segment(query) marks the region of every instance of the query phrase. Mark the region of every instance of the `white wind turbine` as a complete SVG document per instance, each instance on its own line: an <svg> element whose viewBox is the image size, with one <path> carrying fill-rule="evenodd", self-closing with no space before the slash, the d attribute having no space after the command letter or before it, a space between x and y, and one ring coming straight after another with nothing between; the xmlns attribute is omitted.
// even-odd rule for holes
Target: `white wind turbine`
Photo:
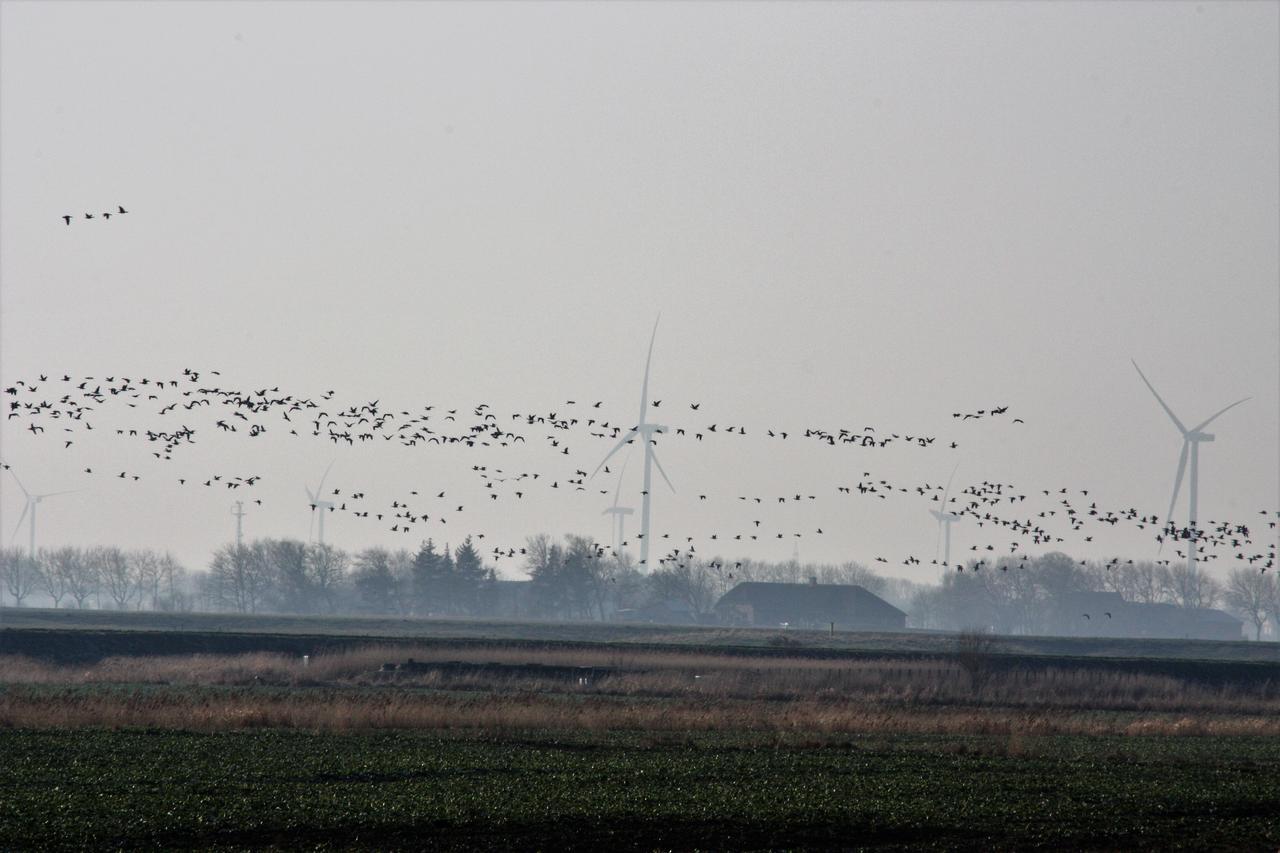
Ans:
<svg viewBox="0 0 1280 853"><path fill-rule="evenodd" d="M1134 368L1183 436L1183 444L1166 522L1166 528L1171 521L1173 510L1177 500L1188 461L1190 456L1189 513L1187 528L1189 532L1188 551L1188 567L1193 577L1196 572L1198 500L1198 474L1199 446L1201 442L1211 442L1215 440L1215 435L1203 431L1211 422L1227 411L1250 399L1246 397L1227 406L1191 429L1187 429L1162 399L1134 361Z"/></svg>
<svg viewBox="0 0 1280 853"><path fill-rule="evenodd" d="M593 473L592 478L616 452L629 442L639 437L643 442L644 454L644 463L641 522L640 564L647 567L650 541L651 496L651 481L652 467L656 465L659 472L674 494L675 490L653 451L653 436L665 432L666 426L646 422L648 404L648 382L653 346L659 321L655 320L647 357L641 395L640 415L638 424L623 435L619 442L605 457Z"/></svg>
<svg viewBox="0 0 1280 853"><path fill-rule="evenodd" d="M630 507L623 507L618 505L619 494L627 462L625 460L623 466L619 472L618 482L612 507L605 509L601 514L613 515L615 520L611 523L613 535L613 551L616 555L625 539L625 530L624 525L625 517L634 514L634 509Z"/></svg>
<svg viewBox="0 0 1280 853"><path fill-rule="evenodd" d="M319 517L318 528L318 536L317 540L320 545L324 545L324 528L325 512L333 508L335 503L323 499L323 492L324 482L334 463L330 462L314 493L309 488L305 487L312 513L312 518L307 539L311 539L311 530L315 527L317 512Z"/></svg>
<svg viewBox="0 0 1280 853"><path fill-rule="evenodd" d="M951 525L955 522L961 520L962 516L949 510L948 505L949 492L958 464L958 462L948 481L942 500L942 510L929 510L939 524L939 544L945 543L943 550L943 566L944 570L950 567ZM935 560L939 549L936 544L935 549Z"/></svg>
<svg viewBox="0 0 1280 853"><path fill-rule="evenodd" d="M10 468L10 473L26 498L24 509L18 520L11 537L12 542L26 517L30 514L29 529L29 554L33 559L35 555L35 532L37 507L45 498L68 494L78 490L39 494L32 494L28 492L15 473Z"/></svg>

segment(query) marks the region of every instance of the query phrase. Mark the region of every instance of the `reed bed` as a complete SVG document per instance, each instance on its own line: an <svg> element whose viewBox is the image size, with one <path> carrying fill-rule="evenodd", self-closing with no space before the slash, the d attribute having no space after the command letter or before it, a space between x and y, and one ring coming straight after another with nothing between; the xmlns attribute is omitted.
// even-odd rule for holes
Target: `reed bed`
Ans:
<svg viewBox="0 0 1280 853"><path fill-rule="evenodd" d="M1038 711L992 708L882 708L858 703L803 700L787 702L674 700L662 702L638 702L619 697L591 697L578 701L542 694L457 696L444 694L307 691L262 695L247 691L213 694L193 690L70 692L14 687L0 694L0 728L45 729L100 728L147 728L203 731L278 728L342 732L385 729L480 730L499 736L531 730L684 732L735 731L802 734L856 734L1043 735L1280 736L1280 720L1273 716L1147 713L1142 715L1058 710Z"/></svg>
<svg viewBox="0 0 1280 853"><path fill-rule="evenodd" d="M1040 668L993 673L978 690L964 671L949 660L862 659L842 661L795 657L719 655L686 651L529 649L524 647L388 648L374 645L316 657L306 667L298 657L270 653L109 658L88 666L60 666L16 656L0 656L0 727L144 726L207 729L272 726L332 730L359 728L546 728L690 730L733 728L768 731L969 733L1227 734L1280 734L1280 685L1268 683L1213 686L1160 675L1063 668ZM380 673L382 663L409 659L442 667L407 673ZM545 676L545 666L594 667L585 681Z"/></svg>

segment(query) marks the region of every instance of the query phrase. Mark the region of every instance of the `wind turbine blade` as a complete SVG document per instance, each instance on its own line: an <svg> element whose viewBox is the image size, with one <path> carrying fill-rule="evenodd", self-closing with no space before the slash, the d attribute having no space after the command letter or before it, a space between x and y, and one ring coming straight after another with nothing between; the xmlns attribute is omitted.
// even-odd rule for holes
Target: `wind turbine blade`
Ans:
<svg viewBox="0 0 1280 853"><path fill-rule="evenodd" d="M34 496L38 498L43 499L51 497L64 495L71 494L82 490L76 489L78 490L71 490L45 494Z"/></svg>
<svg viewBox="0 0 1280 853"><path fill-rule="evenodd" d="M618 504L618 500L621 486L625 474L625 470L630 459L631 453L628 453L619 472L617 485L615 491L613 506L616 508Z"/></svg>
<svg viewBox="0 0 1280 853"><path fill-rule="evenodd" d="M938 517L938 527L935 548L935 561L940 557L942 544L943 528L942 517L936 512L933 514Z"/></svg>
<svg viewBox="0 0 1280 853"><path fill-rule="evenodd" d="M1210 423L1221 415L1244 402L1248 401L1252 397L1246 397L1224 408L1200 424L1193 428L1192 432L1197 432L1208 426Z"/></svg>
<svg viewBox="0 0 1280 853"><path fill-rule="evenodd" d="M11 536L11 545L16 538L17 533L30 508L30 500L24 506L24 510L20 516Z"/></svg>
<svg viewBox="0 0 1280 853"><path fill-rule="evenodd" d="M664 470L655 452L651 452L651 457L654 464L665 481L674 494L676 491L670 480Z"/></svg>
<svg viewBox="0 0 1280 853"><path fill-rule="evenodd" d="M1189 441L1184 440L1172 495L1168 514L1167 515L1166 524L1171 520L1174 507L1178 498L1185 471L1188 458L1189 446Z"/></svg>
<svg viewBox="0 0 1280 853"><path fill-rule="evenodd" d="M947 503L949 493L955 474L958 469L958 462L957 462L948 480L944 493L942 505L942 512L948 512Z"/></svg>
<svg viewBox="0 0 1280 853"><path fill-rule="evenodd" d="M31 496L12 469L11 467L9 471L15 481L19 486L25 496L29 499Z"/></svg>
<svg viewBox="0 0 1280 853"><path fill-rule="evenodd" d="M337 459L331 461L320 481L316 491L317 495L323 495L323 489L325 480Z"/></svg>
<svg viewBox="0 0 1280 853"><path fill-rule="evenodd" d="M1161 406L1184 436L1186 435L1188 431L1183 424L1166 404L1142 372L1134 360L1130 359L1143 381L1155 397Z"/></svg>
<svg viewBox="0 0 1280 853"><path fill-rule="evenodd" d="M644 424L648 401L648 384L653 347L656 339L656 332L660 318L660 313L655 321L651 337L642 386L640 417L639 424Z"/></svg>
<svg viewBox="0 0 1280 853"><path fill-rule="evenodd" d="M638 434L637 429L633 428L625 433L619 441L605 457L593 472L590 478L593 478L611 457L629 441L633 437Z"/></svg>
<svg viewBox="0 0 1280 853"><path fill-rule="evenodd" d="M317 501L316 494L312 493L309 487L304 486L308 499L310 503L315 504Z"/></svg>

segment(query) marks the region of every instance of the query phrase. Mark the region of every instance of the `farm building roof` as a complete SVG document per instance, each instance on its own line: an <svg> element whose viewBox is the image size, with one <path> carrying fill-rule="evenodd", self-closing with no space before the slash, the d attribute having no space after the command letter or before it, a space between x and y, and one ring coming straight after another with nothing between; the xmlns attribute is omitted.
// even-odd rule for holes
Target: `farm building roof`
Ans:
<svg viewBox="0 0 1280 853"><path fill-rule="evenodd" d="M727 592L717 603L716 607L749 604L757 608L765 607L794 613L797 620L828 621L841 621L853 612L862 616L895 619L905 619L905 613L859 585L799 583L743 582Z"/></svg>

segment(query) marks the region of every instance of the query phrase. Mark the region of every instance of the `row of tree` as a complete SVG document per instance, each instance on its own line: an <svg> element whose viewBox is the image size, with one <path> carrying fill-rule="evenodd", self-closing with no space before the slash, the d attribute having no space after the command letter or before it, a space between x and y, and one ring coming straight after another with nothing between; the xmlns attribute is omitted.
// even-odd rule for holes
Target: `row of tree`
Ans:
<svg viewBox="0 0 1280 853"><path fill-rule="evenodd" d="M1269 573L1235 568L1223 583L1183 565L1136 562L1083 563L1058 552L1027 561L1009 559L987 567L947 573L936 586L883 577L854 561L836 565L720 559L673 554L660 561L655 572L641 572L628 554L616 557L590 538L570 535L562 541L543 535L529 538L523 551L528 583L501 581L484 562L470 538L454 548L426 541L415 551L371 548L352 554L332 546L275 538L218 548L205 571L189 573L169 554L109 547L42 549L33 558L14 548L0 550L0 589L20 607L34 596L46 596L57 607L296 613L355 613L393 615L605 620L626 617L709 621L716 601L737 583L754 581L861 585L908 612L911 626L951 631L979 625L1007 634L1057 633L1062 629L1060 603L1073 592L1117 592L1128 603L1163 603L1185 608L1226 607L1249 624L1258 638L1268 621L1280 627L1280 586Z"/></svg>
<svg viewBox="0 0 1280 853"><path fill-rule="evenodd" d="M370 547L353 555L329 545L307 544L297 540L259 540L243 546L226 545L214 553L208 572L197 577L198 601L208 609L240 612L331 613L343 612L432 616L481 616L490 614L497 580L494 570L485 566L469 537L452 551L447 546L439 551L431 540L424 542L417 553Z"/></svg>
<svg viewBox="0 0 1280 853"><path fill-rule="evenodd" d="M995 566L948 573L939 585L921 589L912 597L908 608L914 627L955 630L978 625L1006 634L1062 633L1070 627L1064 622L1080 615L1063 611L1061 605L1074 592L1117 592L1125 602L1137 604L1167 604L1186 609L1225 607L1252 627L1257 639L1268 620L1280 627L1280 587L1273 576L1252 568L1231 569L1224 584L1201 570L1193 572L1185 563L1168 564L1111 560L1104 563L1078 562L1063 553L1052 553L1030 561L1010 559L997 562Z"/></svg>
<svg viewBox="0 0 1280 853"><path fill-rule="evenodd" d="M16 548L0 548L0 590L19 608L32 596L46 595L56 608L66 605L82 608L107 604L117 609L148 608L158 610L190 609L190 601L186 589L186 570L172 555L147 549L128 551L116 547L62 548L37 551L34 556Z"/></svg>

